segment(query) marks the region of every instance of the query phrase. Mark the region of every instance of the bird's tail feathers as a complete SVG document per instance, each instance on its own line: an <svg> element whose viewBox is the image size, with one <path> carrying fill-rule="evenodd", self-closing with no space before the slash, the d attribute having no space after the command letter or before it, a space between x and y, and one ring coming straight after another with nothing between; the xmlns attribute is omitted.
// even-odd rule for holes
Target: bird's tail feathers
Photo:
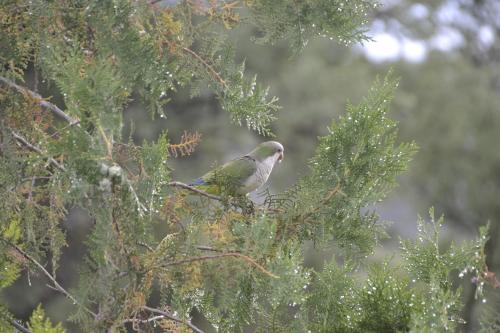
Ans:
<svg viewBox="0 0 500 333"><path fill-rule="evenodd" d="M187 185L192 186L197 186L206 184L206 183L202 178L198 178L196 179Z"/></svg>

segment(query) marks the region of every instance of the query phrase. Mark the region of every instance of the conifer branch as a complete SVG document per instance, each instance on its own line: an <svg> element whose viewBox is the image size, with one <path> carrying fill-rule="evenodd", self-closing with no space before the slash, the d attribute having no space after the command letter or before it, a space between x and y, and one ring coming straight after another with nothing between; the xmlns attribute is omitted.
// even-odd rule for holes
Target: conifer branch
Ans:
<svg viewBox="0 0 500 333"><path fill-rule="evenodd" d="M193 332L200 333L204 333L204 331L203 331L194 325L189 321L187 321L183 320L172 314L168 312L147 306L142 306L142 309L158 315L147 319L126 319L122 322L126 323L131 322L136 322L145 323L153 321L164 318L166 318L185 325L189 327Z"/></svg>
<svg viewBox="0 0 500 333"><path fill-rule="evenodd" d="M38 147L28 142L24 137L17 133L13 131L11 131L12 136L21 144L30 150L35 152L43 156L43 154L42 150ZM62 171L66 171L66 170L63 165L62 165L53 158L49 157L48 159L49 163L53 165L57 168Z"/></svg>
<svg viewBox="0 0 500 333"><path fill-rule="evenodd" d="M168 147L170 154L171 155L176 158L179 154L179 152L181 156L188 156L194 152L196 146L200 143L201 139L201 135L197 132L191 133L184 131L180 141L178 144L170 144Z"/></svg>
<svg viewBox="0 0 500 333"><path fill-rule="evenodd" d="M179 187L190 190L191 191L211 199L219 201L222 201L222 198L219 196L213 195L181 182L175 181L168 183L169 186L174 187Z"/></svg>
<svg viewBox="0 0 500 333"><path fill-rule="evenodd" d="M53 112L54 114L68 122L70 125L75 126L73 125L79 126L79 120L73 118L66 113L54 104L44 100L42 96L35 92L27 88L23 87L4 77L0 75L0 82L19 92L32 98L38 101L39 105Z"/></svg>
<svg viewBox="0 0 500 333"><path fill-rule="evenodd" d="M44 274L53 284L53 288L51 289L55 289L63 294L73 302L73 304L79 305L84 311L93 316L94 319L97 319L98 315L94 312L82 304L72 295L58 283L54 277L46 270L44 266L31 256L16 245L7 240L3 238L0 238L2 241L15 250L25 258L37 266Z"/></svg>
<svg viewBox="0 0 500 333"><path fill-rule="evenodd" d="M194 257L181 260L164 264L164 266L180 265L183 264L197 261L201 261L214 259L218 259L226 257L234 257L242 259L251 265L256 267L258 269L263 273L273 278L279 279L280 277L270 272L250 257L237 252L226 252L228 253L223 253L215 255L207 256Z"/></svg>

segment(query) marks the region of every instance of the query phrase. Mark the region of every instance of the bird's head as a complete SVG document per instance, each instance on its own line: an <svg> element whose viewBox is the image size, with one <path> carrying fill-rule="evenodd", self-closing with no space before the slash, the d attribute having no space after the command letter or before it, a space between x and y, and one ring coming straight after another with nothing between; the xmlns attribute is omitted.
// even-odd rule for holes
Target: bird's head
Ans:
<svg viewBox="0 0 500 333"><path fill-rule="evenodd" d="M284 150L283 145L276 141L268 141L260 144L250 153L248 155L260 161L263 161L273 156L274 162L281 162L284 157Z"/></svg>

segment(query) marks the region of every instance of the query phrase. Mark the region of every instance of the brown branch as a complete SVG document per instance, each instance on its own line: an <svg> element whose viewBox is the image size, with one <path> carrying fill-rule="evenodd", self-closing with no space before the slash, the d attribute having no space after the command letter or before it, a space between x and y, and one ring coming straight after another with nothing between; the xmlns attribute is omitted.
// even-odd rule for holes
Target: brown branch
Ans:
<svg viewBox="0 0 500 333"><path fill-rule="evenodd" d="M179 323L185 324L187 326L194 332L199 333L204 333L204 331L203 331L194 325L189 321L183 320L172 314L168 312L147 306L142 306L142 310L143 309L152 313L160 315L166 318L170 319Z"/></svg>
<svg viewBox="0 0 500 333"><path fill-rule="evenodd" d="M20 143L30 150L35 152L41 155L43 155L43 154L42 150L38 147L30 143L23 137L19 134L13 131L11 131L12 136ZM49 163L53 165L57 168L62 171L66 171L66 169L58 162L54 159L50 157L48 159Z"/></svg>
<svg viewBox="0 0 500 333"><path fill-rule="evenodd" d="M212 247L209 246L199 245L196 248L199 250L203 251L207 251L222 252L222 250L216 249Z"/></svg>
<svg viewBox="0 0 500 333"><path fill-rule="evenodd" d="M94 319L97 319L97 314L83 305L73 296L57 282L55 278L46 270L44 266L16 245L0 237L0 241L1 240L14 249L25 258L30 261L38 267L44 274L53 284L53 288L65 295L68 298L75 304L79 305L81 308L94 317Z"/></svg>
<svg viewBox="0 0 500 333"><path fill-rule="evenodd" d="M79 122L77 119L73 118L66 113L54 104L44 100L42 96L35 92L19 85L8 79L4 77L0 76L0 82L21 93L27 95L32 98L38 101L39 105L49 110L59 117L63 119L71 125L79 126Z"/></svg>
<svg viewBox="0 0 500 333"><path fill-rule="evenodd" d="M338 183L337 185L333 190L328 193L326 197L321 200L319 205L314 209L302 215L302 220L306 220L308 218L312 215L320 210L321 206L327 204L335 195L339 193L345 196L345 194L341 191L340 186Z"/></svg>
<svg viewBox="0 0 500 333"><path fill-rule="evenodd" d="M191 191L196 193L214 200L221 201L222 201L222 198L219 196L213 195L198 189L194 187L181 182L175 181L168 183L169 186L175 187L179 187L190 190Z"/></svg>
<svg viewBox="0 0 500 333"><path fill-rule="evenodd" d="M345 193L342 192L340 188L340 184L337 184L334 189L329 192L323 199L319 201L318 205L311 210L302 214L293 215L292 222L293 223L279 224L278 229L276 233L275 239L278 241L283 237L291 232L295 231L297 227L306 222L306 220L310 218L313 214L317 213L322 207L322 206L327 204L334 196L340 193L345 196Z"/></svg>
<svg viewBox="0 0 500 333"><path fill-rule="evenodd" d="M225 81L220 75L217 71L215 71L213 67L209 64L195 52L192 50L186 47L181 47L182 50L191 55L195 58L206 67L208 71L212 73L212 74L216 79L222 86L225 89L227 89L227 85Z"/></svg>
<svg viewBox="0 0 500 333"><path fill-rule="evenodd" d="M180 265L183 264L197 261L201 261L214 259L218 259L226 257L234 257L242 259L251 265L256 267L258 269L263 273L273 278L278 278L280 277L272 273L267 270L253 259L250 257L237 252L226 252L228 253L223 253L215 255L209 256L204 256L189 258L177 261L164 264L164 266Z"/></svg>

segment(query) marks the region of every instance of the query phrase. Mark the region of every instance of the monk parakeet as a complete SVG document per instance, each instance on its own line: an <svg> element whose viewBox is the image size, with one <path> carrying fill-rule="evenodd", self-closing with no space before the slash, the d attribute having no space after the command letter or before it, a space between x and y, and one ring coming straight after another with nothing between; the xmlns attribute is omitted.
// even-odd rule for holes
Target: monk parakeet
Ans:
<svg viewBox="0 0 500 333"><path fill-rule="evenodd" d="M190 185L212 194L219 194L223 192L233 195L244 195L255 190L264 184L267 180L276 162L281 162L284 156L284 148L279 142L273 141L269 141L260 144L253 150L249 153L239 158L230 161L221 166L210 171L201 177L193 181Z"/></svg>

